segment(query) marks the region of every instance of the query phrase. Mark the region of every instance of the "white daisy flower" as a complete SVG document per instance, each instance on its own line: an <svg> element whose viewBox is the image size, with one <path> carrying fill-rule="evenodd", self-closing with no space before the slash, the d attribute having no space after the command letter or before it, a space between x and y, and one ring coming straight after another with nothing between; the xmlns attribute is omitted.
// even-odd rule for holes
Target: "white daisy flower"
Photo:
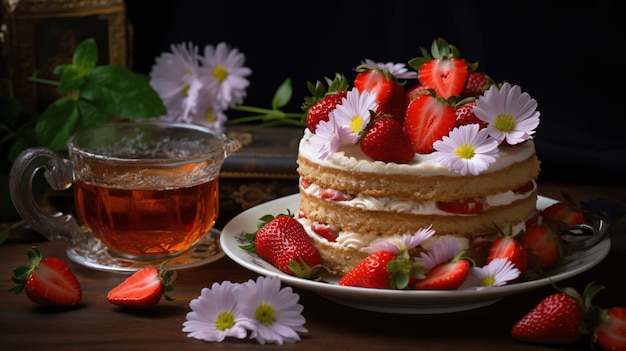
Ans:
<svg viewBox="0 0 626 351"><path fill-rule="evenodd" d="M471 268L465 281L460 288L462 289L471 288L475 288L482 289L486 287L494 287L506 285L510 281L514 280L519 277L521 272L517 269L511 261L505 258L498 258L492 260L490 263L482 267L473 267Z"/></svg>
<svg viewBox="0 0 626 351"><path fill-rule="evenodd" d="M476 101L476 105L473 110L476 116L480 119L488 123L487 129L490 136L494 138L500 142L505 141L510 145L514 145L525 141L532 138L539 123L539 118L540 114L537 110L537 104L536 100L532 99L528 93L522 93L520 87L516 85L512 86L508 83L504 83L499 90L496 86L492 86L482 95Z"/></svg>
<svg viewBox="0 0 626 351"><path fill-rule="evenodd" d="M319 159L325 159L338 150L342 142L342 138L347 137L347 133L340 130L331 113L328 121L321 121L317 124L315 132L310 139L310 142L315 153Z"/></svg>
<svg viewBox="0 0 626 351"><path fill-rule="evenodd" d="M383 70L387 69L394 76L399 79L417 79L418 75L417 71L409 71L404 63L400 63L386 62L388 63L376 62L369 59L365 59L362 63L367 66L373 68L377 68Z"/></svg>
<svg viewBox="0 0 626 351"><path fill-rule="evenodd" d="M371 245L363 249L365 252L372 253L382 251L389 251L398 255L402 252L405 252L418 246L426 240L434 235L435 231L430 226L427 228L422 228L418 230L412 235L407 234L399 235L377 241Z"/></svg>
<svg viewBox="0 0 626 351"><path fill-rule="evenodd" d="M212 342L216 341L221 342L227 337L234 337L240 339L247 337L247 330L255 327L250 318L243 315L240 307L235 298L235 290L239 288L239 284L234 284L229 281L225 281L221 285L214 282L211 288L203 288L199 297L191 301L190 305L192 312L187 313L186 320L183 324L182 332L189 332L188 336L202 340Z"/></svg>
<svg viewBox="0 0 626 351"><path fill-rule="evenodd" d="M254 327L251 331L250 338L255 338L260 344L273 343L281 345L285 342L292 343L300 340L299 332L308 332L304 325L306 319L302 316L303 306L298 303L299 295L295 294L290 286L281 289L281 281L277 276L267 277L259 276L256 281L250 280L242 285L242 289L236 290L236 297L242 306L242 313L253 321Z"/></svg>
<svg viewBox="0 0 626 351"><path fill-rule="evenodd" d="M191 115L195 114L195 110L199 91L203 85L199 72L199 63L198 48L190 43L186 44L183 43L171 46L172 53L167 52L156 58L150 73L150 84L160 97L167 110L167 115L161 118L170 121L185 121L189 119Z"/></svg>
<svg viewBox="0 0 626 351"><path fill-rule="evenodd" d="M208 91L217 98L218 106L223 110L242 103L246 95L246 89L249 85L249 81L245 78L251 74L251 70L243 66L245 59L245 55L235 48L231 49L226 43L222 42L215 47L207 45L204 50L204 56L200 58L202 64L200 71L205 80Z"/></svg>
<svg viewBox="0 0 626 351"><path fill-rule="evenodd" d="M437 141L433 144L436 160L442 165L462 175L470 174L477 175L487 169L491 163L495 162L496 158L499 156L498 149L499 142L488 135L487 129L483 128L479 128L478 124L467 124L453 129L448 135Z"/></svg>
<svg viewBox="0 0 626 351"><path fill-rule="evenodd" d="M341 140L346 142L354 144L358 141L359 133L366 127L370 120L370 110L375 112L378 108L375 94L371 94L367 91L360 92L355 87L348 92L346 97L342 99L341 103L337 105L335 109L329 113L329 117L333 117L340 131L345 131L345 139Z"/></svg>

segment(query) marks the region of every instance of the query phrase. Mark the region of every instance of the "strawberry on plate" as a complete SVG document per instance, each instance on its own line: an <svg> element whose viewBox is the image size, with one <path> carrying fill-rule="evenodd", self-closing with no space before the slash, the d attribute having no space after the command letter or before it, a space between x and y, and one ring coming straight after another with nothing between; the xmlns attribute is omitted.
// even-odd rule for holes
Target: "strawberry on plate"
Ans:
<svg viewBox="0 0 626 351"><path fill-rule="evenodd" d="M73 306L78 304L82 298L82 290L76 277L65 262L58 258L52 257L48 257L44 258L42 253L39 248L33 247L32 251L27 251L27 254L29 262L29 266L19 266L14 269L12 280L19 285L8 290L12 293L16 294L24 290L29 299L35 302L43 305L66 306Z"/></svg>
<svg viewBox="0 0 626 351"><path fill-rule="evenodd" d="M442 38L438 38L433 41L430 53L424 48L421 47L422 57L413 58L408 63L412 68L418 71L420 84L430 89L434 89L437 95L445 99L455 96L459 96L464 89L468 78L469 72L475 69L476 64L469 65L466 61L461 58L458 49L454 46L449 44Z"/></svg>
<svg viewBox="0 0 626 351"><path fill-rule="evenodd" d="M368 156L377 161L388 162L393 162L401 164L408 164L415 156L411 141L400 123L396 119L387 117L379 117L372 119L366 128L359 142L360 149Z"/></svg>
<svg viewBox="0 0 626 351"><path fill-rule="evenodd" d="M344 286L349 286L379 289L391 289L392 285L391 277L392 273L388 270L387 265L396 258L396 254L394 252L383 250L371 254L355 266L340 278L339 285Z"/></svg>
<svg viewBox="0 0 626 351"><path fill-rule="evenodd" d="M401 124L404 119L408 98L403 86L397 80L387 69L383 70L376 68L372 68L366 65L362 65L354 69L358 72L354 81L354 86L360 92L367 91L376 96L376 101L379 107L375 115L390 115Z"/></svg>
<svg viewBox="0 0 626 351"><path fill-rule="evenodd" d="M347 97L348 83L346 77L336 72L334 79L324 77L328 88L321 82L317 81L315 85L308 81L308 88L312 95L304 98L305 101L302 106L302 110L306 113L306 123L307 127L311 132L315 133L317 125L322 121L329 121L329 113L335 109L337 105L341 103L343 98Z"/></svg>
<svg viewBox="0 0 626 351"><path fill-rule="evenodd" d="M549 206L542 210L541 215L543 223L563 223L565 227L584 223L584 216L581 210L575 204L568 202L558 202Z"/></svg>
<svg viewBox="0 0 626 351"><path fill-rule="evenodd" d="M410 139L415 153L426 154L430 153L434 150L433 145L435 141L440 140L452 130L456 122L456 116L454 107L444 100L429 94L421 94L409 103L406 114L403 127Z"/></svg>
<svg viewBox="0 0 626 351"><path fill-rule="evenodd" d="M511 226L508 226L504 231L502 236L499 237L491 244L488 256L486 262L488 264L493 260L499 258L504 258L509 260L520 272L520 279L524 275L528 266L528 254L525 248L513 235Z"/></svg>
<svg viewBox="0 0 626 351"><path fill-rule="evenodd" d="M244 250L255 253L260 257L287 274L303 278L311 278L321 266L321 256L318 250L310 241L303 225L288 212L287 214L279 214L275 216L269 214L262 217L258 226L258 231L245 234L246 239L251 243L239 246Z"/></svg>
<svg viewBox="0 0 626 351"><path fill-rule="evenodd" d="M563 254L562 251L563 250L560 236L553 230L553 226L544 224L528 225L520 240L522 245L525 247L529 255L529 264L535 269L541 270L553 266Z"/></svg>
<svg viewBox="0 0 626 351"><path fill-rule="evenodd" d="M158 267L149 267L143 268L137 271L123 281L117 286L108 292L107 297L108 302L125 308L136 309L142 309L149 308L156 305L160 300L163 295L167 301L175 300L165 292L173 290L173 283L176 277L176 272L165 269L165 261Z"/></svg>
<svg viewBox="0 0 626 351"><path fill-rule="evenodd" d="M413 286L414 289L419 290L455 290L459 288L467 278L471 265L469 261L463 257L464 252L460 252L460 253L448 261L440 263L435 266L427 272L425 278L417 280Z"/></svg>

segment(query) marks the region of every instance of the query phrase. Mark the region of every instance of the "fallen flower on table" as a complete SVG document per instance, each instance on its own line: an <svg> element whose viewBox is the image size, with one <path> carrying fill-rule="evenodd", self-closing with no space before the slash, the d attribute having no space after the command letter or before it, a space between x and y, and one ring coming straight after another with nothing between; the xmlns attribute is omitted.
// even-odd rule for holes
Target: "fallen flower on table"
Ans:
<svg viewBox="0 0 626 351"><path fill-rule="evenodd" d="M308 332L304 327L305 319L302 315L303 306L298 303L299 297L290 287L281 288L281 281L277 276L271 277L265 277L259 276L256 281L252 280L239 284L228 281L213 284L211 288L202 288L200 296L190 302L191 312L187 313L182 332L189 332L188 336L210 342L214 341L221 342L227 337L242 339L246 337L250 331L249 339L256 339L260 344L273 343L281 345L285 342L293 343L300 340L298 332Z"/></svg>

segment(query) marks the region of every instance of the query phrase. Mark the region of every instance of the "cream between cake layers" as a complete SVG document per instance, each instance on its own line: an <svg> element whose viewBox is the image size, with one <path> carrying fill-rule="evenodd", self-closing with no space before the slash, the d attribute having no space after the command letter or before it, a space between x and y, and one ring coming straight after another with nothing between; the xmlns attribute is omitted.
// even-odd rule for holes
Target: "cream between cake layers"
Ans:
<svg viewBox="0 0 626 351"><path fill-rule="evenodd" d="M414 160L408 164L386 163L369 159L356 145L343 144L339 151L324 160L317 159L309 141L313 133L306 130L299 147L298 170L300 177L300 209L307 218L300 218L315 245L321 252L324 265L333 272L344 273L369 254L362 249L378 239L393 235L412 234L418 229L430 226L438 233L434 240L443 237L453 237L478 260L484 259L484 250L498 232L496 228L504 228L508 223L518 227L536 212L537 191L535 181L538 175L540 166L532 140L520 145L500 148L500 157L484 172L477 176L468 175L463 176L435 163L433 154L416 154ZM463 215L442 211L436 203L440 201L451 202L470 198L483 202L483 211L478 214ZM311 224L315 221L335 226L340 233L333 243L311 230ZM329 190L339 192L350 199L338 200L322 198L322 193Z"/></svg>
<svg viewBox="0 0 626 351"><path fill-rule="evenodd" d="M299 146L297 170L300 176L300 219L321 255L323 265L333 273L343 274L369 255L367 248L380 240L405 234L412 235L419 229L432 228L436 234L419 248L425 250L441 239L455 240L478 265L484 263L490 244L510 225L516 234L523 229L526 221L536 215L537 190L536 181L541 169L532 138L540 119L536 101L517 86L507 83L495 84L488 75L476 71L477 65L458 58L458 50L440 38L433 41L432 56L422 48L423 56L408 62L415 72L410 72L403 64L379 63L368 60L358 67L353 89L349 89L345 77L337 73L334 80L326 79L329 91L322 91L320 82L311 90L318 98L308 98L307 127ZM419 78L419 83L408 89L398 83L398 79Z"/></svg>

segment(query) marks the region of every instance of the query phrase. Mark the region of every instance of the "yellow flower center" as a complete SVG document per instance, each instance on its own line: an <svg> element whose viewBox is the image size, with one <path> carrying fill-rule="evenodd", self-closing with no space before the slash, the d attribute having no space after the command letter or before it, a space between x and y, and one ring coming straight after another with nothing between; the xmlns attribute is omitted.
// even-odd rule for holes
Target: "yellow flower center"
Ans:
<svg viewBox="0 0 626 351"><path fill-rule="evenodd" d="M360 115L357 115L353 117L350 123L350 130L354 133L358 133L361 129L363 122L363 120Z"/></svg>
<svg viewBox="0 0 626 351"><path fill-rule="evenodd" d="M263 325L267 326L272 325L275 320L275 310L273 306L265 303L261 303L257 308L255 312L255 319Z"/></svg>
<svg viewBox="0 0 626 351"><path fill-rule="evenodd" d="M185 85L182 91L183 97L187 97L188 96L188 92L190 88L189 84Z"/></svg>
<svg viewBox="0 0 626 351"><path fill-rule="evenodd" d="M495 118L494 123L494 127L498 130L504 133L510 133L514 131L515 129L516 123L515 119L511 116L506 114L502 114Z"/></svg>
<svg viewBox="0 0 626 351"><path fill-rule="evenodd" d="M456 149L455 154L460 158L468 159L472 159L473 158L475 154L475 150L472 145L461 145Z"/></svg>
<svg viewBox="0 0 626 351"><path fill-rule="evenodd" d="M217 81L221 83L226 80L226 79L228 75L228 70L223 65L219 65L215 67L213 71L213 75Z"/></svg>
<svg viewBox="0 0 626 351"><path fill-rule="evenodd" d="M480 286L492 286L495 282L495 278L492 276L484 276L480 281Z"/></svg>
<svg viewBox="0 0 626 351"><path fill-rule="evenodd" d="M208 108L205 114L205 118L207 122L211 123L216 121L217 119L217 118L213 112L215 111L211 108Z"/></svg>
<svg viewBox="0 0 626 351"><path fill-rule="evenodd" d="M221 330L225 330L233 327L235 323L235 318L233 314L229 312L222 312L216 317L215 321L215 325L216 329Z"/></svg>

